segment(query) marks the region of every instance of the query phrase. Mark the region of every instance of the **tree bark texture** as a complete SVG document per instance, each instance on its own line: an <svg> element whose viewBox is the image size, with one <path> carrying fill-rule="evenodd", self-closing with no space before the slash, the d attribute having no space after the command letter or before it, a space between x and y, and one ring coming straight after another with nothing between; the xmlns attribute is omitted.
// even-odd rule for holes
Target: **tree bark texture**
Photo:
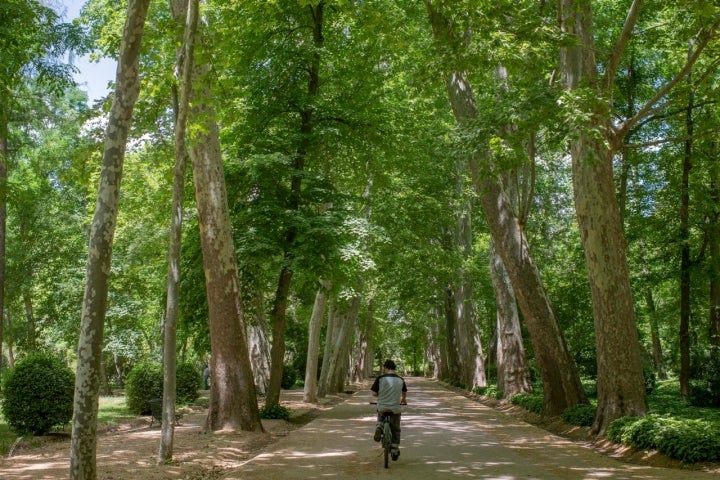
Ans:
<svg viewBox="0 0 720 480"><path fill-rule="evenodd" d="M609 104L603 101L590 104L591 116L590 124L581 126L570 139L575 207L586 262L593 306L598 374L598 408L592 432L602 436L612 421L624 415L644 415L647 410L641 355L633 306L626 252L627 248L615 190L612 164L613 146L617 145L610 126ZM578 41L561 49L561 67L566 88L571 92L581 92L584 88L596 89L594 98L604 98L605 94L599 87L592 25L591 0L562 0L560 18L562 31ZM605 132L608 138L597 138L596 131Z"/></svg>
<svg viewBox="0 0 720 480"><path fill-rule="evenodd" d="M352 332L359 312L360 296L353 296L343 308L337 308L333 318L333 328L328 330L326 337L326 351L327 361L324 357L320 379L318 393L320 397L339 391L338 384L343 383L346 372L343 367L346 363L346 356L352 337Z"/></svg>
<svg viewBox="0 0 720 480"><path fill-rule="evenodd" d="M483 165L481 175L479 159L474 157L469 159L470 167L485 217L488 223L493 241L505 265L530 334L543 383L545 410L550 414L559 414L567 408L587 401L574 360L570 354L535 265L531 257L527 240L500 182L501 172L496 172L493 164ZM472 87L461 72L454 71L447 76L446 82L449 99L458 125L462 128L465 123L479 117ZM434 5L433 0L425 0L436 41L441 49L450 42L458 43L448 21Z"/></svg>
<svg viewBox="0 0 720 480"><path fill-rule="evenodd" d="M331 284L325 280L320 280L320 286L317 291L309 325L308 345L304 386L304 394L303 401L307 403L317 403L318 399L318 364L321 339L322 322L325 314L328 291Z"/></svg>
<svg viewBox="0 0 720 480"><path fill-rule="evenodd" d="M176 357L180 272L180 260L185 179L188 153L185 141L191 82L194 42L198 21L198 0L171 0L170 6L173 17L176 23L185 27L181 46L177 53L176 70L177 87L175 104L173 188L168 248L168 270L166 280L167 299L163 330L163 400L161 430L161 437L158 451L157 464L164 464L173 458L176 393Z"/></svg>
<svg viewBox="0 0 720 480"><path fill-rule="evenodd" d="M253 323L248 326L248 343L251 366L258 395L265 395L268 389L270 374L270 368L271 358L270 349L269 330L265 313L265 305L263 291L257 290L255 294L255 311L257 312Z"/></svg>
<svg viewBox="0 0 720 480"><path fill-rule="evenodd" d="M470 276L464 265L472 256L472 235L471 206L468 202L460 213L456 214L455 249L460 252L462 265L457 272L457 281L454 287L455 315L456 319L456 333L455 337L457 342L460 379L468 388L483 387L487 385L483 353L478 324L476 308L473 299L473 292ZM457 186L458 194L462 195L464 187L459 179L463 177L461 170L468 167L457 162Z"/></svg>
<svg viewBox="0 0 720 480"><path fill-rule="evenodd" d="M193 173L195 196L198 214L209 314L211 345L211 387L207 427L211 430L223 429L253 431L262 431L255 386L249 359L244 318L241 301L238 268L234 247L218 128L211 102L209 67L202 34L197 33L192 83L193 87L188 118L190 136L188 142Z"/></svg>
<svg viewBox="0 0 720 480"><path fill-rule="evenodd" d="M515 393L528 393L532 391L532 387L523 342L515 294L502 261L491 242L490 251L490 268L496 302L497 316L496 341L497 389L503 392L503 400L509 400Z"/></svg>
<svg viewBox="0 0 720 480"><path fill-rule="evenodd" d="M709 315L709 330L710 342L717 350L720 346L720 167L718 163L720 159L717 141L713 141L711 148L710 171L710 193L712 209L709 221L708 232L709 240L710 262Z"/></svg>
<svg viewBox="0 0 720 480"><path fill-rule="evenodd" d="M82 306L82 315L77 360L70 458L70 480L93 480L97 479L96 454L96 441L98 402L104 326L106 312L113 240L117 219L121 179L125 152L132 114L140 89L139 64L140 50L149 0L129 0L116 77L116 89L105 134L105 144L96 205L91 229L85 291Z"/></svg>

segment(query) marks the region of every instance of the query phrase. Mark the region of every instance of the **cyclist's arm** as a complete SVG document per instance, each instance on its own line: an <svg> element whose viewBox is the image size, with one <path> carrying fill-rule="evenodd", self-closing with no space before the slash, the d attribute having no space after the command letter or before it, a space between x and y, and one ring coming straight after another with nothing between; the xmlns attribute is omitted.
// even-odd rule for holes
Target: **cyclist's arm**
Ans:
<svg viewBox="0 0 720 480"><path fill-rule="evenodd" d="M407 404L406 396L406 392L403 391L401 396L401 400L400 403L403 404Z"/></svg>

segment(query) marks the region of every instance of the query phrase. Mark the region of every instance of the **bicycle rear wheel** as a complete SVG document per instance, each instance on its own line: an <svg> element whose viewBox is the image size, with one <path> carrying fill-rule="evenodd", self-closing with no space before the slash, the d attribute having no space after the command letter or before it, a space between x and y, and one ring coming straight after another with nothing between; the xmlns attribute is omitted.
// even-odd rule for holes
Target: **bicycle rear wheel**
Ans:
<svg viewBox="0 0 720 480"><path fill-rule="evenodd" d="M392 441L392 432L388 421L386 420L383 425L383 438L384 460L384 468L388 469L389 465L389 458L391 449Z"/></svg>

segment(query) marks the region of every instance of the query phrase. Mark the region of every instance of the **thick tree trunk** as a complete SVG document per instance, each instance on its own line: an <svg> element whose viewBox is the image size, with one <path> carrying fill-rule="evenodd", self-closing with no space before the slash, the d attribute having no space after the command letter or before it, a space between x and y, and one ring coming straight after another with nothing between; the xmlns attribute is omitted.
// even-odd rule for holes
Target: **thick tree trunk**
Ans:
<svg viewBox="0 0 720 480"><path fill-rule="evenodd" d="M328 300L328 316L324 347L323 352L323 356L318 383L318 397L323 398L327 396L329 383L328 373L331 369L329 365L331 358L331 353L334 343L335 333L338 328L339 320L338 309L333 298L331 296Z"/></svg>
<svg viewBox="0 0 720 480"><path fill-rule="evenodd" d="M587 267L593 305L598 373L598 407L592 433L603 435L611 422L624 415L643 415L648 412L641 357L633 306L626 252L626 246L614 183L612 164L613 149L618 144L609 124L609 105L596 105L591 116L592 124L583 126L571 137L571 149L575 206ZM594 55L593 20L590 0L561 0L560 18L562 31L578 40L561 51L561 66L566 87L571 92L582 88L593 87L598 88L597 67ZM590 132L602 131L609 137L601 140ZM598 91L598 98L606 97Z"/></svg>
<svg viewBox="0 0 720 480"><path fill-rule="evenodd" d="M304 389L304 396L303 401L309 403L317 403L318 399L318 365L321 335L322 326L330 283L325 280L320 280L320 286L317 292L309 324L308 345Z"/></svg>
<svg viewBox="0 0 720 480"><path fill-rule="evenodd" d="M190 92L194 42L198 21L198 0L171 0L170 6L174 20L178 24L184 26L184 37L181 48L177 51L176 80L179 88L176 90L175 99L174 153L173 188L168 248L168 269L166 279L167 300L163 329L163 387L162 428L157 459L157 464L163 464L172 459L173 454L176 394L176 357L180 272L180 260L185 179L188 153L185 141Z"/></svg>
<svg viewBox="0 0 720 480"><path fill-rule="evenodd" d="M530 334L543 383L545 410L550 414L559 414L567 408L587 401L575 363L569 351L541 281L539 273L532 260L527 241L500 183L499 174L493 165L485 165L481 176L478 158L470 158L470 166L483 211L490 228L492 238L506 268ZM451 72L446 81L449 98L456 120L461 127L479 116L472 87L460 72ZM434 6L432 0L425 0L436 41L441 48L458 42L450 24Z"/></svg>
<svg viewBox="0 0 720 480"><path fill-rule="evenodd" d="M238 269L231 226L218 128L211 100L209 69L206 51L194 57L191 104L188 121L191 134L188 140L193 173L195 196L198 212L209 315L211 346L211 387L207 426L210 430L239 429L250 431L262 431L255 386L250 364L241 299ZM205 47L202 35L198 34L195 44L197 52Z"/></svg>
<svg viewBox="0 0 720 480"><path fill-rule="evenodd" d="M122 169L132 114L140 90L139 67L140 49L149 0L129 0L116 77L116 89L105 136L105 145L96 206L91 231L85 290L82 307L82 317L78 349L70 457L70 480L93 480L97 479L96 458L96 436L99 389L104 323L106 313L113 240L117 219Z"/></svg>

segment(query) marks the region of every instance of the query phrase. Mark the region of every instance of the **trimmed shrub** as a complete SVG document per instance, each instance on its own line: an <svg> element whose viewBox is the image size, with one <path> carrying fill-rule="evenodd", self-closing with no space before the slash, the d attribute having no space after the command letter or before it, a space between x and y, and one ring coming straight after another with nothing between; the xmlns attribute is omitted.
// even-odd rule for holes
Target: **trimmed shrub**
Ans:
<svg viewBox="0 0 720 480"><path fill-rule="evenodd" d="M542 414L544 409L544 401L542 395L534 394L528 394L520 393L512 396L511 401L512 405L517 405L522 407L529 411L540 414Z"/></svg>
<svg viewBox="0 0 720 480"><path fill-rule="evenodd" d="M270 407L264 406L260 411L260 417L263 419L276 419L289 420L292 411L288 408L281 405L274 405Z"/></svg>
<svg viewBox="0 0 720 480"><path fill-rule="evenodd" d="M191 363L182 363L177 366L176 375L176 400L178 403L187 404L191 403L198 398L198 391L202 384L202 376L199 370Z"/></svg>
<svg viewBox="0 0 720 480"><path fill-rule="evenodd" d="M572 425L587 427L592 426L596 413L596 406L588 404L584 404L567 408L562 414L563 421Z"/></svg>
<svg viewBox="0 0 720 480"><path fill-rule="evenodd" d="M57 357L44 353L34 353L19 361L15 367L6 373L3 384L4 398L2 405L2 412L10 427L18 434L31 433L35 435L44 435L53 428L64 425L72 419L75 378L74 373Z"/></svg>
<svg viewBox="0 0 720 480"><path fill-rule="evenodd" d="M139 363L128 374L125 382L126 388L125 392L127 409L131 412L138 415L146 415L150 414L150 409L147 402L152 399L161 398L162 396L163 375L161 366L156 363Z"/></svg>

